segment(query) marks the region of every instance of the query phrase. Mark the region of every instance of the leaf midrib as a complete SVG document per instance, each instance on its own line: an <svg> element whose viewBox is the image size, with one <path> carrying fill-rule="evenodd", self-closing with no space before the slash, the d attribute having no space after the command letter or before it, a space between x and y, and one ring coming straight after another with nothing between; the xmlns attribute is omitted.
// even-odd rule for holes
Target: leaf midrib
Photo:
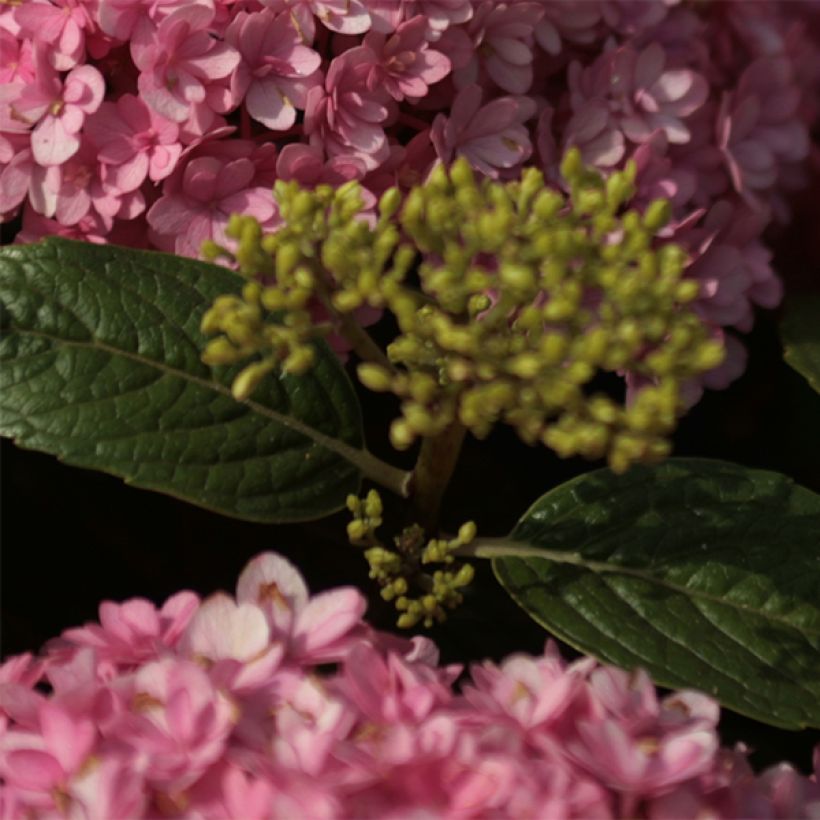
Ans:
<svg viewBox="0 0 820 820"><path fill-rule="evenodd" d="M250 399L240 402L234 398L229 388L217 382L203 378L139 354L112 346L94 339L90 341L81 341L67 340L49 333L21 328L12 323L9 327L10 331L20 335L43 339L57 346L90 350L97 350L112 356L119 356L155 369L162 373L191 383L245 405L252 411L302 435L324 448L333 452L360 469L363 462L373 457L366 449L354 447L336 438L330 436L292 417L278 412Z"/></svg>
<svg viewBox="0 0 820 820"><path fill-rule="evenodd" d="M597 574L617 574L638 579L687 597L694 598L730 608L742 613L754 615L772 623L781 625L804 635L813 635L820 639L820 629L799 626L780 617L744 605L733 601L720 598L700 590L693 590L631 568L585 559L578 553L563 553L538 547L530 542L512 542L508 539L479 539L470 544L470 553L478 557L497 559L510 558L519 558L523 560L530 558L575 566L585 569Z"/></svg>

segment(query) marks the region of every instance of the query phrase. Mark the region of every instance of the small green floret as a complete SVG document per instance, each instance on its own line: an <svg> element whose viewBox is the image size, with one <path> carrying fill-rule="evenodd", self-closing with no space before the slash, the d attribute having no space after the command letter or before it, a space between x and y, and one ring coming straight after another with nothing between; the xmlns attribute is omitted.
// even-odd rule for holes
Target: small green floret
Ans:
<svg viewBox="0 0 820 820"><path fill-rule="evenodd" d="M369 576L379 584L381 597L386 601L392 601L400 614L397 623L400 628L412 628L421 622L427 627L446 619L447 611L455 609L463 600L463 589L471 583L475 573L472 566L457 560L457 550L471 542L476 537L476 525L472 522L463 523L454 539L426 539L422 528L416 525L405 528L394 540L394 547L390 550L382 544L375 532L382 523L382 507L380 495L372 489L363 500L352 495L347 498L347 506L353 517L347 528L348 536L352 544L368 546L364 554L370 568Z"/></svg>

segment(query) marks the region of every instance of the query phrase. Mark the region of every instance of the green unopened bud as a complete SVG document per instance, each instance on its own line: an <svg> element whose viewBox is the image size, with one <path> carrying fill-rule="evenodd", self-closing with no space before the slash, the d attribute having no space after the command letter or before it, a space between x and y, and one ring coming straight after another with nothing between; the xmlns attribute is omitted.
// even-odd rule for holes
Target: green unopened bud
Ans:
<svg viewBox="0 0 820 820"><path fill-rule="evenodd" d="M461 544L465 545L473 541L476 536L477 530L475 523L473 521L469 521L461 525L458 532L458 540Z"/></svg>
<svg viewBox="0 0 820 820"><path fill-rule="evenodd" d="M469 188L475 186L475 179L473 171L468 160L463 157L459 157L453 164L450 169L450 177L454 185L458 188Z"/></svg>
<svg viewBox="0 0 820 820"><path fill-rule="evenodd" d="M391 187L382 195L379 201L379 213L382 220L386 221L393 217L397 212L401 205L402 199L402 195L400 191L397 187Z"/></svg>
<svg viewBox="0 0 820 820"><path fill-rule="evenodd" d="M390 390L392 386L392 378L390 372L382 366L374 363L366 362L358 365L357 370L357 374L360 381L364 386L375 392L385 392Z"/></svg>
<svg viewBox="0 0 820 820"><path fill-rule="evenodd" d="M535 276L531 268L525 265L508 263L503 263L500 267L500 278L503 284L515 289L522 291L532 291L536 286L536 281Z"/></svg>
<svg viewBox="0 0 820 820"><path fill-rule="evenodd" d="M286 373L297 375L304 373L314 364L316 356L314 348L305 346L296 349L287 356L282 364L282 370Z"/></svg>
<svg viewBox="0 0 820 820"><path fill-rule="evenodd" d="M205 364L212 365L225 365L237 363L245 358L245 354L238 350L224 335L209 342L204 349L202 356L202 360Z"/></svg>
<svg viewBox="0 0 820 820"><path fill-rule="evenodd" d="M665 199L658 199L651 202L647 208L643 216L643 225L650 231L655 233L669 223L672 213L671 203Z"/></svg>
<svg viewBox="0 0 820 820"><path fill-rule="evenodd" d="M580 150L576 147L571 147L565 154L560 165L560 172L562 177L569 182L575 181L583 172L583 162Z"/></svg>
<svg viewBox="0 0 820 820"><path fill-rule="evenodd" d="M231 387L231 391L234 398L238 401L243 401L248 398L262 380L264 376L268 374L273 367L273 362L257 362L249 365L242 370L234 380Z"/></svg>

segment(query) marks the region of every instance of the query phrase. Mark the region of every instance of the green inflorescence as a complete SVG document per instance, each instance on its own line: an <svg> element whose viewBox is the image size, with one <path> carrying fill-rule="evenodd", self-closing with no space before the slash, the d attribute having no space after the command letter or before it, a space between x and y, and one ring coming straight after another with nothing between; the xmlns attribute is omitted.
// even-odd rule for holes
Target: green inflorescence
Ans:
<svg viewBox="0 0 820 820"><path fill-rule="evenodd" d="M401 415L391 426L391 440L398 449L409 448L418 437L438 435L456 420L481 438L499 421L512 425L526 443L542 442L562 456L607 457L613 470L624 471L632 462L657 460L669 452L668 438L682 410L681 391L685 382L719 365L725 353L690 306L698 294L698 283L683 277L685 251L673 244L654 241L669 218L669 203L658 199L641 213L627 206L634 193L635 163L606 179L583 167L578 150L571 149L560 167L569 195L545 186L542 173L530 167L517 182L476 181L467 161L460 159L449 170L437 165L425 183L404 196L390 188L380 199L378 219L363 220L361 191L356 183L305 191L293 183L277 183L275 192L285 225L274 234L264 236L253 219L236 217L228 230L239 246L234 256L240 271L251 278L241 297L221 297L203 319L203 330L223 333L205 348L206 362L229 363L255 357L234 382L234 394L243 399L271 368L300 373L312 364L312 339L324 329L311 322L310 305L318 299L328 309L336 329L350 328L351 312L364 305L389 309L397 317L400 333L387 349L388 361L365 361L358 366L359 379L371 390L392 392L401 399ZM628 406L590 388L590 381L601 372L631 372L644 386ZM410 276L420 252L418 276ZM227 251L211 246L213 255Z"/></svg>
<svg viewBox="0 0 820 820"><path fill-rule="evenodd" d="M379 494L371 489L364 499L352 495L347 498L347 506L353 517L347 528L348 536L352 544L366 547L364 554L370 568L370 577L380 585L382 599L393 602L399 613L397 624L400 628L412 628L422 621L428 628L435 622L444 622L448 610L454 610L463 600L463 589L470 584L474 576L473 565L457 561L455 553L461 547L471 542L476 536L476 525L471 521L461 526L455 539L426 539L423 529L417 525L410 526L394 539L394 549L385 548L375 532L382 524L382 504ZM432 565L440 565L431 572Z"/></svg>

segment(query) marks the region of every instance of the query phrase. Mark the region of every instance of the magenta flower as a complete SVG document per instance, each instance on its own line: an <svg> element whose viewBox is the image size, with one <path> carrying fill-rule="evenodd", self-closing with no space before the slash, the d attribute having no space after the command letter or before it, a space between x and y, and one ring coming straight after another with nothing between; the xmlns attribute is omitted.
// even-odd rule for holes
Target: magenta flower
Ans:
<svg viewBox="0 0 820 820"><path fill-rule="evenodd" d="M429 86L444 78L450 72L451 62L443 53L430 48L426 38L427 20L421 14L409 20L400 24L389 38L382 34L372 31L364 38L364 46L374 53L374 61L367 76L366 85L371 92L382 86L397 102L405 98L421 98L427 94Z"/></svg>
<svg viewBox="0 0 820 820"><path fill-rule="evenodd" d="M369 48L357 47L332 60L326 75L324 86L315 87L308 93L305 116L305 133L310 136L310 144L323 148L329 156L352 154L361 160L368 169L376 168L390 153L382 124L390 114L384 103L387 97L383 92L369 91L366 83L374 57Z"/></svg>
<svg viewBox="0 0 820 820"><path fill-rule="evenodd" d="M116 103L104 102L96 113L91 116L86 125L85 132L98 150L99 160L106 165L106 183L117 191L126 192L136 190L148 176L154 183L162 180L172 172L178 161L182 151L178 125L159 115L139 98L126 93L118 99Z"/></svg>
<svg viewBox="0 0 820 820"><path fill-rule="evenodd" d="M599 36L599 23L601 15L601 4L582 0L564 0L559 3L543 3L543 14L535 29L535 38L541 48L550 55L556 56L562 51L562 40L572 44L589 44Z"/></svg>
<svg viewBox="0 0 820 820"><path fill-rule="evenodd" d="M222 94L215 82L228 76L238 65L240 57L236 50L212 37L207 28L215 15L212 7L196 4L181 6L164 18L155 31L142 33L131 42L131 53L135 64L140 71L138 85L141 96L156 112L175 122L183 122L190 116L192 103L206 103L217 111L225 104L220 98Z"/></svg>
<svg viewBox="0 0 820 820"><path fill-rule="evenodd" d="M272 130L288 130L296 120L296 109L304 109L308 91L322 82L318 71L321 61L320 54L301 44L301 37L285 15L277 17L267 11L249 14L241 12L234 17L225 34L226 42L238 51L242 59L230 78L232 96L238 100L243 98L249 115Z"/></svg>
<svg viewBox="0 0 820 820"><path fill-rule="evenodd" d="M439 113L433 123L430 136L440 161L450 163L457 154L466 157L473 167L490 177L497 178L501 172L517 167L530 156L532 149L528 132L523 124L535 114L535 106L531 99L524 97L500 97L482 106L482 90L478 85L471 85L461 90L456 97L449 117Z"/></svg>
<svg viewBox="0 0 820 820"><path fill-rule="evenodd" d="M104 79L97 69L89 65L83 65L72 69L62 81L50 65L44 48L39 47L35 49L36 80L27 86L18 88L16 98L10 103L14 117L34 127L31 138L32 151L36 162L45 166L56 166L65 162L80 149L80 135L86 116L97 110L102 102L105 86Z"/></svg>

